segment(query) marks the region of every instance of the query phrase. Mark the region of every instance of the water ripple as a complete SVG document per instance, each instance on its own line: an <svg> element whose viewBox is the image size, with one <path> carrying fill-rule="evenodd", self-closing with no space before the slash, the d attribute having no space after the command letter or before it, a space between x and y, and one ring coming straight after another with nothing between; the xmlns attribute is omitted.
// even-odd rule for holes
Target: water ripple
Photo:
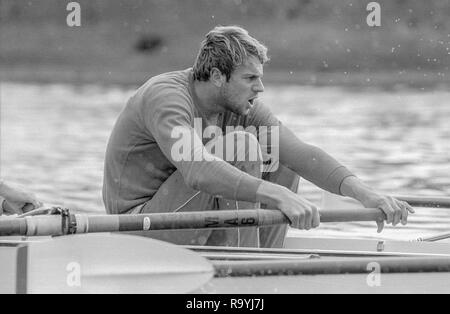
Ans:
<svg viewBox="0 0 450 314"><path fill-rule="evenodd" d="M379 92L372 91L358 92L326 87L272 86L268 88L263 98L277 116L303 140L326 150L375 188L386 193L401 194L450 196L450 93L445 91L423 93L415 91ZM116 118L133 90L116 87L18 84L1 83L1 174L6 180L18 183L33 191L48 203L59 203L84 212L102 212L101 188L104 154L107 140ZM409 227L388 228L382 237L412 238L416 235L432 235L442 231L448 231L450 224L450 210L430 210L411 219ZM372 224L338 224L323 226L317 231L307 234L341 236L378 237ZM304 181L299 192L313 201L320 202L321 192L310 183Z"/></svg>

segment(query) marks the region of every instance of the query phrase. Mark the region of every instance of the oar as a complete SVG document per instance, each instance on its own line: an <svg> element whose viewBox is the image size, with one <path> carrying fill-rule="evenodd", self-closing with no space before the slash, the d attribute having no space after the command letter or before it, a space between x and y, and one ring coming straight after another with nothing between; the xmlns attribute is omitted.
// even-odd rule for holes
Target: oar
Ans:
<svg viewBox="0 0 450 314"><path fill-rule="evenodd" d="M450 233L444 233L446 234L435 235L437 236L423 237L417 238L417 240L415 241L422 242L435 242L445 240L450 238Z"/></svg>
<svg viewBox="0 0 450 314"><path fill-rule="evenodd" d="M433 207L440 208L438 207L446 208L450 208L450 198L448 197L441 197L419 196L395 196L397 199L408 202L411 206L416 207Z"/></svg>
<svg viewBox="0 0 450 314"><path fill-rule="evenodd" d="M450 208L450 197L443 197L421 196L414 196L398 195L393 197L397 198L396 199L408 202L412 207L448 208ZM336 195L326 191L323 191L322 201L321 208L358 208L362 206L362 204L356 200L348 197L344 197Z"/></svg>
<svg viewBox="0 0 450 314"><path fill-rule="evenodd" d="M186 229L230 228L260 226L267 226L279 224L287 224L288 220L284 214L278 210L260 210L225 210L170 213L160 213L133 215L71 215L67 213L60 215L40 216L0 220L0 236L18 235L35 236L61 235L77 233L87 233L108 232ZM377 209L356 209L322 210L320 214L322 222L375 221L385 220L385 214Z"/></svg>
<svg viewBox="0 0 450 314"><path fill-rule="evenodd" d="M377 267L380 273L421 273L432 272L434 273L450 271L450 260L446 257L410 257L406 259L403 257L358 257L354 258L335 258L325 259L317 258L293 260L249 261L213 261L216 271L216 277L243 277L247 276L256 277L260 276L301 275L364 274L368 274L374 271L371 265Z"/></svg>
<svg viewBox="0 0 450 314"><path fill-rule="evenodd" d="M163 293L187 293L198 289L210 280L214 274L214 269L208 261L196 253L175 245L151 239L127 235L107 234L97 234L93 235L78 235L48 239L36 242L22 243L18 242L15 248L12 242L9 246L4 242L0 242L0 259L2 263L0 270L0 292L7 293Z"/></svg>

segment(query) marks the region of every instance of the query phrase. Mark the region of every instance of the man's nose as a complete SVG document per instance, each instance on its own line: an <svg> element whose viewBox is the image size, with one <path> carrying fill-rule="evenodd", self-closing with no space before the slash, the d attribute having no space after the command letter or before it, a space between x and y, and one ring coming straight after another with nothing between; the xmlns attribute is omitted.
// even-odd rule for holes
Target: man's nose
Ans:
<svg viewBox="0 0 450 314"><path fill-rule="evenodd" d="M253 86L253 91L259 93L265 92L264 91L264 86L261 79L258 79L257 83Z"/></svg>

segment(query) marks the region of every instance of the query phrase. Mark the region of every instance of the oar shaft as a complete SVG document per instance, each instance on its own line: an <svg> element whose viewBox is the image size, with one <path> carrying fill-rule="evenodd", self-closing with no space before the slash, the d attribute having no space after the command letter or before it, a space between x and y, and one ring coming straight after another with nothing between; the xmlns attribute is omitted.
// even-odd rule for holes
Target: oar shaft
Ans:
<svg viewBox="0 0 450 314"><path fill-rule="evenodd" d="M411 206L416 207L433 207L440 208L438 207L446 208L450 208L450 198L448 197L434 197L416 196L418 197L412 196L395 196L397 199L408 202Z"/></svg>
<svg viewBox="0 0 450 314"><path fill-rule="evenodd" d="M287 218L279 210L242 210L236 211L224 210L216 211L184 212L172 213L160 213L133 215L112 215L108 216L102 215L98 216L76 215L77 221L77 233L96 232L131 231L165 230L180 229L199 229L241 227L264 226L288 223Z"/></svg>
<svg viewBox="0 0 450 314"><path fill-rule="evenodd" d="M224 210L193 212L142 214L138 215L72 215L64 217L57 215L31 217L0 220L0 236L18 235L35 236L61 235L71 233L87 233L158 230L187 229L230 228L243 227L266 226L281 224L285 224L289 222L285 215L279 210L260 210ZM384 213L377 209L341 209L337 210L324 210L320 212L322 222L376 221L385 219ZM70 219L70 221L63 220Z"/></svg>
<svg viewBox="0 0 450 314"><path fill-rule="evenodd" d="M378 209L361 208L359 209L346 209L324 210L320 211L321 222L325 223L346 222L360 222L377 221L381 221L386 220L386 215L382 211Z"/></svg>
<svg viewBox="0 0 450 314"><path fill-rule="evenodd" d="M435 242L448 239L450 238L450 233L445 233L447 234L443 234L429 237L422 237L417 239L418 242Z"/></svg>
<svg viewBox="0 0 450 314"><path fill-rule="evenodd" d="M287 218L280 210L259 210L226 210L168 213L160 213L133 215L112 215L108 216L102 215L98 216L76 215L77 221L77 233L98 232L129 231L165 230L182 229L204 229L225 228L266 226L290 223ZM364 209L353 209L323 210L320 212L321 222L327 223L332 222L344 222L379 221L385 219L385 214L377 209Z"/></svg>
<svg viewBox="0 0 450 314"><path fill-rule="evenodd" d="M281 260L261 261L216 261L213 263L216 271L216 277L241 277L248 276L257 277L261 276L298 275L310 275L353 274L367 274L372 272L370 265L376 265L381 273L436 272L450 272L450 260L446 257L409 257L408 259L396 257L364 257L351 258L337 258L329 260L320 258L318 259Z"/></svg>

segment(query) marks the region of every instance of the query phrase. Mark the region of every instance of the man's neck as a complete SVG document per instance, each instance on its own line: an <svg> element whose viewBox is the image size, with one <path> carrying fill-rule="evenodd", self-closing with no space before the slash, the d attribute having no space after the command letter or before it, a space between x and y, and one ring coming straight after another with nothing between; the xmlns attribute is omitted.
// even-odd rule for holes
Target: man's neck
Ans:
<svg viewBox="0 0 450 314"><path fill-rule="evenodd" d="M196 103L197 106L207 120L213 120L217 118L218 114L225 111L223 107L218 104L218 98L215 90L213 86L211 86L209 82L194 81L193 87L197 97L198 103Z"/></svg>

